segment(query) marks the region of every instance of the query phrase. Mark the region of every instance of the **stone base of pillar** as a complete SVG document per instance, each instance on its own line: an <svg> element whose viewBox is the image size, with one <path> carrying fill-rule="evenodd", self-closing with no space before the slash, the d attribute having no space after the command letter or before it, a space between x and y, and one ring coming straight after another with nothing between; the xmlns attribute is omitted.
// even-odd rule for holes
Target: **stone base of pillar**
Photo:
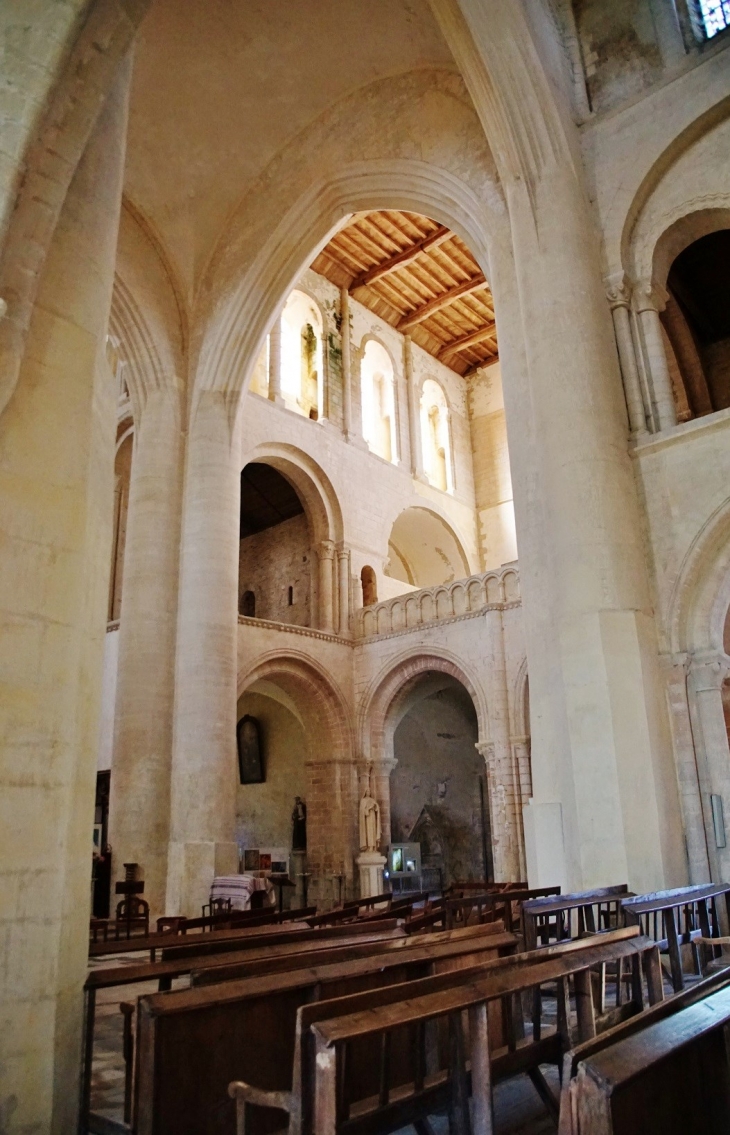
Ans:
<svg viewBox="0 0 730 1135"><path fill-rule="evenodd" d="M165 914L172 915L180 914L189 917L200 917L202 906L209 902L211 886L214 876L237 874L239 860L237 843L233 842L200 841L200 842L170 843L168 866L167 909Z"/></svg>
<svg viewBox="0 0 730 1135"><path fill-rule="evenodd" d="M295 850L291 854L290 878L295 885L295 889L292 893L291 909L300 909L307 905L308 897L306 893L305 883L307 882L305 875L307 868L307 855L306 851Z"/></svg>
<svg viewBox="0 0 730 1135"><path fill-rule="evenodd" d="M531 799L523 810L523 819L528 881L530 887L559 886L565 891L567 884L562 821L562 807L560 803L539 803Z"/></svg>
<svg viewBox="0 0 730 1135"><path fill-rule="evenodd" d="M384 870L386 862L386 857L377 852L364 851L356 859L360 877L360 898L367 898L383 893L384 883Z"/></svg>

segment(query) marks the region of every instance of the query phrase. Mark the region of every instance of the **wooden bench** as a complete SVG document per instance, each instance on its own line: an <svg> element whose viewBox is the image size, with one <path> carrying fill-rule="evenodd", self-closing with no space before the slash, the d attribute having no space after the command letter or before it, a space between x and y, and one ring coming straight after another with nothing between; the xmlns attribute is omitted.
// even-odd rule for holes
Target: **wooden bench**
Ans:
<svg viewBox="0 0 730 1135"><path fill-rule="evenodd" d="M233 1109L225 1095L228 1083L239 1075L260 1082L265 1089L290 1088L297 1010L303 1005L326 996L340 996L427 976L516 949L516 939L497 926L485 928L480 934L436 945L406 943L401 949L354 960L141 997L138 1003L135 1090L137 1135L201 1135L233 1135L235 1124ZM258 1117L255 1129L262 1133L270 1129L271 1113Z"/></svg>
<svg viewBox="0 0 730 1135"><path fill-rule="evenodd" d="M621 903L629 894L627 883L588 891L528 900L523 903L522 911L524 924L525 946L529 949L618 927L623 923Z"/></svg>
<svg viewBox="0 0 730 1135"><path fill-rule="evenodd" d="M730 1022L730 986L726 986L695 1003L581 1060L570 1086L570 1101L575 1131L580 1135L683 1135L695 1131L708 1135L726 1135L730 1127L730 1068L725 1030Z"/></svg>
<svg viewBox="0 0 730 1135"><path fill-rule="evenodd" d="M571 1085L577 1073L579 1064L611 1045L636 1034L649 1025L657 1023L700 1001L730 984L730 969L724 969L700 981L688 988L646 1008L642 1012L623 1021L593 1038L579 1044L564 1054L561 1075L561 1095L559 1135L580 1135L575 1123L571 1092Z"/></svg>
<svg viewBox="0 0 730 1135"><path fill-rule="evenodd" d="M328 946L339 947L397 939L408 940L393 920L390 924L379 923L369 927L350 924L351 935L343 935L341 928L307 929L297 934L278 935L264 934L240 936L226 941L227 948L220 952L211 947L211 935L196 935L186 940L185 950L172 950L169 957L164 950L162 960L114 967L98 967L89 972L84 988L84 1030L81 1097L83 1115L89 1112L97 993L103 990L156 981L160 992L170 990L173 979L189 975L194 971L245 959L249 961L276 956L278 951L287 951L291 954L317 946L324 951ZM235 951L231 952L231 943L235 944Z"/></svg>
<svg viewBox="0 0 730 1135"><path fill-rule="evenodd" d="M177 924L175 936L187 936L190 931L211 930L213 936L235 933L243 934L267 927L273 931L280 925L285 929L291 928L288 924L301 922L303 927L310 928L307 919L315 913L315 907L303 911L289 912L280 915L275 912L267 913L235 912L225 915L216 915L212 918L175 920ZM157 949L170 945L170 940L173 935L169 929L157 933L125 939L96 941L90 944L89 956L95 958L125 953L150 951L152 961ZM170 918L157 920L163 922L171 922Z"/></svg>
<svg viewBox="0 0 730 1135"><path fill-rule="evenodd" d="M590 941L572 941L560 946L495 961L473 976L462 975L451 989L410 997L407 987L398 1002L314 1023L314 1132L318 1135L384 1135L406 1125L426 1121L435 1110L449 1109L451 1130L465 1134L472 1130L468 1100L471 1088L475 1132L492 1133L492 1084L502 1078L527 1071L556 1120L559 1106L538 1068L543 1063L560 1063L562 1052L571 1046L574 1035L587 1040L606 1022L595 1013L590 968L629 958L637 975L635 1013L643 1008L642 970L646 976L649 999L663 999L658 950L652 941L626 928ZM522 993L548 982L558 982L558 1027L551 1035L523 1039L522 1021L507 1013L503 1043L496 1047L488 1021L487 1006L495 1000L520 1005ZM449 1044L436 1069L429 1071L426 1039L429 1022L448 1020ZM403 1035L411 1058L397 1067L389 1058L397 1034ZM357 1062L358 1046L379 1046L380 1061ZM575 1020L572 1024L569 984L574 986ZM462 1019L467 1012L469 1025L467 1038Z"/></svg>
<svg viewBox="0 0 730 1135"><path fill-rule="evenodd" d="M447 900L444 906L446 927L450 929L474 921L480 922L502 919L509 931L518 933L521 923L521 914L524 903L537 899L560 895L560 887L550 887L518 890L510 888L488 893Z"/></svg>
<svg viewBox="0 0 730 1135"><path fill-rule="evenodd" d="M721 955L721 946L708 944L710 940L721 938L720 918L716 900L721 899L724 907L723 914L730 920L730 885L703 884L626 898L620 903L626 924L635 924L658 943L661 951L668 955L670 977L675 993L685 987L685 967L683 963L682 947L691 947L694 974L705 974L709 963Z"/></svg>

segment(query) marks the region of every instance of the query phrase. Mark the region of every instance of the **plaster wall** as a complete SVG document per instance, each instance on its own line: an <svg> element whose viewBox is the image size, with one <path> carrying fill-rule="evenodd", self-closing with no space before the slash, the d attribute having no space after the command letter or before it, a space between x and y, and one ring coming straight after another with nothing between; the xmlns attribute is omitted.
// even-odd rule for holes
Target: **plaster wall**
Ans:
<svg viewBox="0 0 730 1135"><path fill-rule="evenodd" d="M479 539L482 567L485 571L517 559L517 549L512 486L500 365L496 363L491 366L480 369L469 383L469 410L476 507L479 529Z"/></svg>
<svg viewBox="0 0 730 1135"><path fill-rule="evenodd" d="M285 847L290 849L292 831L291 816L295 795L306 797L307 780L306 763L308 754L306 738L302 724L291 710L272 698L259 693L249 692L238 699L237 720L248 714L256 718L259 723L266 781L262 784L238 785L236 796L236 840L240 848Z"/></svg>
<svg viewBox="0 0 730 1135"><path fill-rule="evenodd" d="M444 837L445 885L456 879L483 878L483 862L479 778L485 776L484 763L475 747L478 736L476 715L468 693L447 687L419 700L403 718L395 731L393 751L398 764L391 774L391 828L393 841L407 840L425 804L433 809L431 814ZM487 812L487 841L489 836Z"/></svg>
<svg viewBox="0 0 730 1135"><path fill-rule="evenodd" d="M244 591L254 591L256 617L303 626L311 625L311 595L312 553L310 532L306 516L302 515L292 518L262 532L251 535L240 541L239 564L239 604ZM292 603L289 605L289 588L292 588Z"/></svg>

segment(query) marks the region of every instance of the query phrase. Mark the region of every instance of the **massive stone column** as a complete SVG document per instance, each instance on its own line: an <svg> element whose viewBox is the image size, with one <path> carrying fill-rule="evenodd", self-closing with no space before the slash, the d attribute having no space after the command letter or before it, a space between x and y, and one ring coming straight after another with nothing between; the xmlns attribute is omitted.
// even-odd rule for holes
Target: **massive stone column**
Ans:
<svg viewBox="0 0 730 1135"><path fill-rule="evenodd" d="M116 387L106 362L105 344L112 290L123 172L129 68L125 64L92 132L72 180L42 269L16 386L0 418L0 630L3 657L0 678L0 882L3 935L0 993L3 1009L0 1033L0 1128L9 1135L21 1132L61 1135L76 1131L81 1043L82 988L87 966L91 855L103 648L110 567Z"/></svg>
<svg viewBox="0 0 730 1135"><path fill-rule="evenodd" d="M195 395L190 418L184 491L172 754L170 841L168 867L167 912L197 915L208 898L213 875L237 873L238 857L235 841L237 653L238 528L240 459L226 393L206 390Z"/></svg>
<svg viewBox="0 0 730 1135"><path fill-rule="evenodd" d="M131 861L141 864L146 897L154 914L164 914L170 813L170 776L179 559L182 458L181 407L182 383L172 374L157 382L149 375L149 389L134 389L135 450L131 476L125 558L125 577L120 627L110 811L110 840L114 854L115 876L123 878L123 863Z"/></svg>
<svg viewBox="0 0 730 1135"><path fill-rule="evenodd" d="M531 695L533 801L524 812L530 882L567 885L571 889L628 881L635 890L651 890L686 880L686 864L643 540L642 516L627 444L627 420L611 319L601 280L600 257L569 106L557 106L555 88L546 75L522 4L488 0L430 0L469 89L498 161L509 213L509 236L494 230L490 266L496 308L513 479Z"/></svg>

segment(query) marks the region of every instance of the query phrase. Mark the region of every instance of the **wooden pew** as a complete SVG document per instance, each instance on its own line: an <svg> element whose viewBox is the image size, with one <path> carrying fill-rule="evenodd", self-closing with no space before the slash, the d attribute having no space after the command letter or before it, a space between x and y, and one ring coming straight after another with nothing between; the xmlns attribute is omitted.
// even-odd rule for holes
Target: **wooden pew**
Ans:
<svg viewBox="0 0 730 1135"><path fill-rule="evenodd" d="M487 962L394 986L387 986L361 993L302 1006L297 1015L293 1069L291 1081L292 1087L284 1102L281 1092L268 1093L260 1088L239 1081L229 1086L229 1092L237 1101L238 1135L243 1135L244 1108L246 1103L264 1107L279 1107L289 1112L289 1135L300 1135L311 1130L314 1049L307 1041L308 1030L315 1022L375 1008L454 988L454 986L480 978L494 970L495 962ZM569 942L532 955L517 955L510 960L524 969L537 958L541 961L551 955L577 954L593 945L585 942ZM398 1036L406 1045L390 1045L390 1065L401 1065L408 1056L410 1037ZM380 1050L349 1053L350 1059L355 1058L366 1068L380 1068ZM498 1046L502 1035L503 1019L490 1013L490 1037ZM614 942L632 940L638 937L637 931L623 929L610 936ZM542 1044L541 1051L551 1053L553 1041ZM434 1049L434 1038L423 1037L427 1048ZM513 1006L507 1004L504 1020L508 1021ZM515 1020L515 1036L519 1031L519 1022Z"/></svg>
<svg viewBox="0 0 730 1135"><path fill-rule="evenodd" d="M320 942L341 937L350 937L362 934L367 935L396 930L397 918L389 917L371 921L362 919L339 925L312 928L307 925L292 927L266 927L251 931L220 931L213 935L206 935L194 940L189 939L169 941L161 953L162 960L177 960L188 957L229 953L250 947L269 946L280 947L289 942Z"/></svg>
<svg viewBox="0 0 730 1135"><path fill-rule="evenodd" d="M719 938L721 933L717 899L723 899L724 913L730 921L730 884L702 884L627 898L620 903L626 924L639 925L644 932L658 943L661 951L668 954L670 977L675 993L685 987L685 969L683 964L682 947L691 947L694 974L704 974L709 963L721 954L721 947L707 944L706 940Z"/></svg>
<svg viewBox="0 0 730 1135"><path fill-rule="evenodd" d="M516 949L516 939L495 925L478 934L437 945L413 945L410 940L400 949L355 960L141 997L138 1002L135 1092L136 1135L201 1135L234 1135L234 1110L224 1097L229 1082L237 1076L257 1079L267 1089L288 1088L292 1066L297 1008L318 998L344 995L430 975L469 964L469 959L483 959ZM256 1119L255 1131L264 1132L276 1127L277 1117L269 1111Z"/></svg>
<svg viewBox="0 0 730 1135"><path fill-rule="evenodd" d="M402 1001L314 1023L314 1132L319 1135L385 1135L406 1125L426 1121L433 1112L446 1106L450 1112L450 1130L466 1134L472 1130L468 1103L471 1079L475 1131L486 1134L493 1131L491 1085L501 1078L527 1071L556 1119L557 1103L539 1074L539 1064L559 1062L575 1031L583 1039L593 1036L603 1023L597 1016L592 995L591 968L628 957L638 977L645 970L650 998L661 1000L663 993L657 946L644 936L627 937L626 927L615 934L495 961L470 979L464 977L450 989L412 997L405 988ZM487 1007L492 1001L510 999L514 1002L526 991L547 982L558 982L558 1028L553 1034L521 1043L520 1030L507 1018L505 1044L496 1050L488 1023ZM427 1025L440 1019L449 1021L449 1051L440 1056L438 1070L428 1072L426 1044ZM410 1049L410 1060L396 1069L387 1056L404 1030ZM358 1046L378 1044L383 1059L365 1064L357 1061ZM569 985L573 982L577 1021L572 1025ZM637 1012L641 1007L644 992L637 980ZM469 1033L467 1040L463 1024L463 1014L468 1013ZM471 1075L467 1065L467 1048L471 1056Z"/></svg>
<svg viewBox="0 0 730 1135"><path fill-rule="evenodd" d="M730 1065L725 1031L730 1022L730 986L726 986L665 1019L651 1024L579 1061L576 1077L570 1083L570 1102L575 1131L580 1135L686 1135L693 1130L708 1135L726 1135L730 1127Z"/></svg>
<svg viewBox="0 0 730 1135"><path fill-rule="evenodd" d="M249 961L276 956L279 951L287 951L291 954L316 946L324 952L328 946L343 948L347 946L397 939L408 940L393 920L389 923L377 923L371 926L348 924L351 934L345 935L340 927L317 930L308 929L295 934L250 934L227 939L225 950L211 949L211 935L197 935L185 940L185 950L171 951L171 958L164 955L161 961L91 969L84 987L84 1029L81 1097L83 1115L89 1113L97 994L102 990L157 980L159 992L169 990L174 979L190 975L193 969L199 970L245 959ZM231 953L231 943L236 946Z"/></svg>
<svg viewBox="0 0 730 1135"><path fill-rule="evenodd" d="M213 938L217 939L219 935L244 935L255 932L261 932L267 927L272 933L280 926L285 930L290 930L293 924L300 923L310 929L307 919L315 914L315 907L306 910L291 912L285 912L281 915L274 912L264 914L256 913L249 917L250 912L234 912L225 916L213 916L214 924L211 933ZM168 947L176 937L186 937L190 930L205 930L210 919L186 919L182 934L173 934L167 931L128 939L112 940L90 943L89 956L95 958L125 953L150 951L150 958L154 961L156 950ZM202 935L190 935L196 939Z"/></svg>
<svg viewBox="0 0 730 1135"><path fill-rule="evenodd" d="M509 889L446 900L444 907L446 927L450 929L473 920L480 922L502 919L507 930L518 933L521 923L521 913L524 903L541 898L560 895L560 886L531 889Z"/></svg>
<svg viewBox="0 0 730 1135"><path fill-rule="evenodd" d="M622 924L621 903L629 894L627 884L620 884L590 891L561 895L553 899L549 897L532 899L524 902L522 910L524 925L525 944L527 949L534 949L540 946L614 928Z"/></svg>
<svg viewBox="0 0 730 1135"><path fill-rule="evenodd" d="M343 949L334 941L329 943L327 949L318 948L312 943L312 948L282 949L275 952L255 952L260 956L242 955L230 964L220 964L222 959L217 959L217 965L191 971L191 986L208 985L224 981L239 980L247 977L260 976L343 961L407 948L411 949L423 946L434 951L438 946L482 938L484 934L501 933L504 929L501 923L471 926L450 931L439 931L416 937L406 937L401 930L402 937L385 937L379 941L367 936L361 945L356 938L349 941Z"/></svg>
<svg viewBox="0 0 730 1135"><path fill-rule="evenodd" d="M577 1045L564 1054L561 1072L561 1093L559 1135L580 1135L575 1119L571 1093L571 1086L581 1062L589 1060L596 1054L609 1046L636 1034L648 1026L664 1020L682 1010L701 1001L710 995L730 985L730 969L724 969L698 982L694 985L659 1002L596 1036Z"/></svg>

